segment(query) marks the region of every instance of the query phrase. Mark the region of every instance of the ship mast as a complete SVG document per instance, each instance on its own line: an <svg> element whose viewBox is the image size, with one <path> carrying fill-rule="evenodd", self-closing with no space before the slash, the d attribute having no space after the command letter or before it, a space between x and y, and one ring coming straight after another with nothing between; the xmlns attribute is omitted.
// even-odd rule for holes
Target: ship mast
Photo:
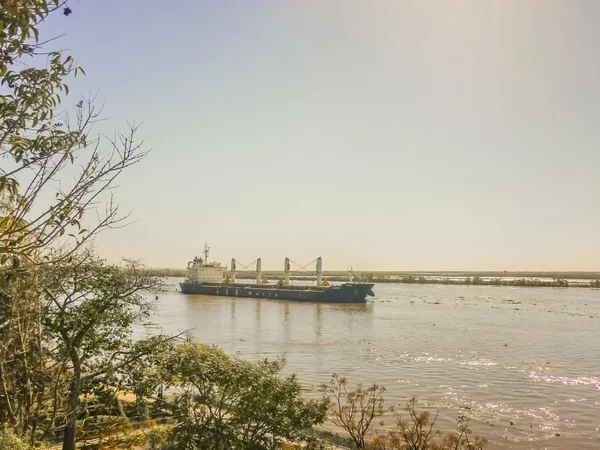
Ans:
<svg viewBox="0 0 600 450"><path fill-rule="evenodd" d="M209 247L206 242L204 248L203 254L204 252L205 262L206 263L208 263L208 256L210 247Z"/></svg>

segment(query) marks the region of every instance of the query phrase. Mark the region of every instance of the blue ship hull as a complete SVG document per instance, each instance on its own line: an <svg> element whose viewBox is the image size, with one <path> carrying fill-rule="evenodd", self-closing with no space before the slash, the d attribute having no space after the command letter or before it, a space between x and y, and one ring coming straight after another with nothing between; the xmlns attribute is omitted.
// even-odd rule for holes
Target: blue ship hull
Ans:
<svg viewBox="0 0 600 450"><path fill-rule="evenodd" d="M192 294L218 296L273 299L306 302L335 303L366 303L366 296L373 296L373 284L363 283L348 283L340 285L326 287L304 286L285 286L279 287L270 285L250 284L198 283L186 281L179 283L183 294Z"/></svg>

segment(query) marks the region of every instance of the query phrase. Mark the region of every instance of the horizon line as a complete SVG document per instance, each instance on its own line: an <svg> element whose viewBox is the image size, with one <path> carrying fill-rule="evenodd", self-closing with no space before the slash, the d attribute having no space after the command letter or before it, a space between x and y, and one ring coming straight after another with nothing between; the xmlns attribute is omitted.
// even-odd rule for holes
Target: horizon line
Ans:
<svg viewBox="0 0 600 450"><path fill-rule="evenodd" d="M564 273L596 273L600 274L600 269L596 270L579 270L575 269L563 270L529 270L525 269L509 270L487 270L483 269L477 270L468 269L460 270L393 270L387 269L383 270L373 269L329 269L322 272L365 272L388 273L421 273L428 274L451 273L522 273L541 274ZM166 267L147 267L148 269L157 270L188 270L184 267L180 268ZM281 269L262 269L262 272L285 272ZM291 270L290 273L312 273L314 270L307 271ZM238 272L255 272L255 270L245 269L243 270L238 270ZM230 270L228 267L226 270Z"/></svg>

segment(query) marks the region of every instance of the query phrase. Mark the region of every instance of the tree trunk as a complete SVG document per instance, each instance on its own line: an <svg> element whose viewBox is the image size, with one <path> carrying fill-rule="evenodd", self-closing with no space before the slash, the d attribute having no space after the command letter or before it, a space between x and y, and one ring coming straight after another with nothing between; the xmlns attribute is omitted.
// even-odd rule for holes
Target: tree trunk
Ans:
<svg viewBox="0 0 600 450"><path fill-rule="evenodd" d="M76 440L76 431L77 417L79 406L80 385L81 377L81 362L77 350L72 348L70 352L73 365L73 377L71 381L67 411L66 423L65 425L62 450L75 450Z"/></svg>
<svg viewBox="0 0 600 450"><path fill-rule="evenodd" d="M76 423L68 423L65 427L64 431L63 442L62 450L75 450L76 436Z"/></svg>
<svg viewBox="0 0 600 450"><path fill-rule="evenodd" d="M69 396L69 401L67 418L64 431L62 450L75 450L76 438L76 431L77 411L79 404L79 381L74 377L71 384L71 390Z"/></svg>

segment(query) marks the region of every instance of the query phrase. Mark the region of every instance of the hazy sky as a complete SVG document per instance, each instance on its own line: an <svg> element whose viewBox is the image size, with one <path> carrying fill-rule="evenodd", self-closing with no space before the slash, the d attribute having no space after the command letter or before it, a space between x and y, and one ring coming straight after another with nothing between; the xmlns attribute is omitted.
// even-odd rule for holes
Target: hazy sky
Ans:
<svg viewBox="0 0 600 450"><path fill-rule="evenodd" d="M100 252L112 261L124 256L138 258L155 267L182 267L209 242L213 248L211 257L229 265L232 256L246 264L261 255L264 268L282 268L284 256L303 264L322 255L325 269L397 269L598 270L600 266L600 26L600 1L553 0L337 1L232 1L72 0L72 16L56 16L45 27L46 36L67 33L55 46L69 49L89 75L71 85L76 93L99 90L106 103L104 129L124 128L125 120L145 121L140 133L152 155L121 178L116 195L123 209L133 209L136 223L98 238Z"/></svg>

